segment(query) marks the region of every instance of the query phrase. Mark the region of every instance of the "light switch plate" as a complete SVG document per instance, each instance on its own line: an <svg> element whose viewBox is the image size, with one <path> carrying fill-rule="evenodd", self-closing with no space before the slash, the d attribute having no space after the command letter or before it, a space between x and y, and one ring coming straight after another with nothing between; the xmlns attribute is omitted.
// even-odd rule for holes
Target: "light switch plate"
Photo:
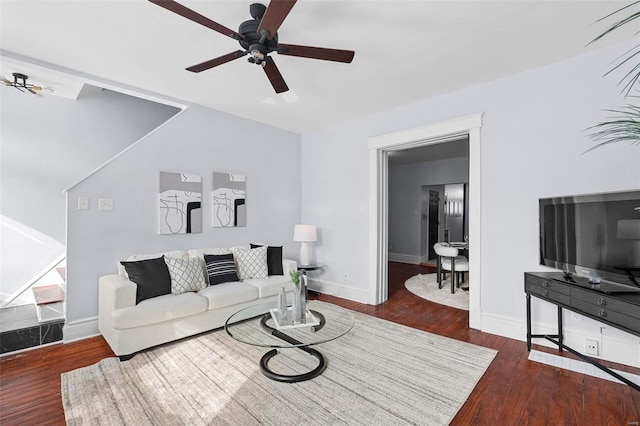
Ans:
<svg viewBox="0 0 640 426"><path fill-rule="evenodd" d="M88 210L89 208L89 198L85 196L79 196L78 198L78 202L77 209L80 210Z"/></svg>
<svg viewBox="0 0 640 426"><path fill-rule="evenodd" d="M100 198L99 201L99 210L108 211L114 210L113 209L113 199L107 198Z"/></svg>

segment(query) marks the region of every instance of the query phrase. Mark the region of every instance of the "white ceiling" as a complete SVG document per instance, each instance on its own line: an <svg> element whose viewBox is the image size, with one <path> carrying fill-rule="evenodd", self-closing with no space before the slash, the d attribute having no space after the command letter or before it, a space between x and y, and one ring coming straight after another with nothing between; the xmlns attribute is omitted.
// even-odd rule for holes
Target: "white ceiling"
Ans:
<svg viewBox="0 0 640 426"><path fill-rule="evenodd" d="M357 53L351 65L272 54L291 91L277 96L261 69L240 59L198 74L185 71L186 67L239 49L236 41L143 0L77 0L14 1L0 0L0 48L5 58L0 69L9 79L6 56L28 58L26 63L50 64L57 69L72 70L72 74L85 75L223 111L297 132L312 130L350 119L368 115L574 56L633 36L634 28L624 29L594 46L585 46L612 21L594 24L596 20L630 2L611 1L411 1L299 0L279 30L279 42L353 50ZM250 0L189 1L182 4L232 29L249 18Z"/></svg>

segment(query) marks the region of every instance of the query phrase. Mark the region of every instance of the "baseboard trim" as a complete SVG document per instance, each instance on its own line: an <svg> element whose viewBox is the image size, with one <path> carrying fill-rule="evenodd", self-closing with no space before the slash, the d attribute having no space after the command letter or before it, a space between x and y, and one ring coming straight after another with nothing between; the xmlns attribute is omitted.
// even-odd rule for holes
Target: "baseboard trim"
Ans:
<svg viewBox="0 0 640 426"><path fill-rule="evenodd" d="M91 317L66 323L63 329L63 344L96 336L101 334L98 328L98 318L97 316Z"/></svg>
<svg viewBox="0 0 640 426"><path fill-rule="evenodd" d="M388 253L388 260L390 261L402 263L413 264L417 265L421 263L421 256L403 254L395 253Z"/></svg>
<svg viewBox="0 0 640 426"><path fill-rule="evenodd" d="M368 304L369 296L368 292L365 290L355 288L323 280L319 281L314 280L309 285L308 290L315 291L324 294L334 296L364 304Z"/></svg>
<svg viewBox="0 0 640 426"><path fill-rule="evenodd" d="M573 348L579 352L584 353L585 339L598 340L601 353L596 358L640 368L640 339L626 333L606 334L602 332L597 335L574 329L564 326L563 331L563 340L566 345ZM526 345L526 321L504 316L482 313L482 327L481 331L521 341ZM532 332L536 334L557 334L557 324L538 322L533 321L532 326ZM553 348L558 347L545 339L538 338L533 340L533 344Z"/></svg>

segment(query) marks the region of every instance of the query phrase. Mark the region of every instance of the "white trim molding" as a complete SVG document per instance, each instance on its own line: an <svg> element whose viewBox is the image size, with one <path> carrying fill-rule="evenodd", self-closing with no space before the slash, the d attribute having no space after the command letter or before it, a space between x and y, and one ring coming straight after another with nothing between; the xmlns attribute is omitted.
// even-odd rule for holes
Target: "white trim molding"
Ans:
<svg viewBox="0 0 640 426"><path fill-rule="evenodd" d="M90 317L68 323L67 322L63 328L63 343L68 343L74 341L96 336L101 334L98 328L98 316L94 317Z"/></svg>
<svg viewBox="0 0 640 426"><path fill-rule="evenodd" d="M419 265L422 261L422 257L420 256L404 254L396 253L388 253L388 260L390 261L402 263L412 264Z"/></svg>
<svg viewBox="0 0 640 426"><path fill-rule="evenodd" d="M334 296L364 304L368 303L368 294L365 290L333 282L323 280L319 281L314 280L308 284L308 290L318 292L327 295Z"/></svg>
<svg viewBox="0 0 640 426"><path fill-rule="evenodd" d="M480 129L482 125L482 114L480 113L370 138L368 143L369 149L370 181L369 188L370 209L369 226L369 304L380 304L388 298L387 264L389 259L388 246L388 152L445 142L466 135L469 139L469 256L470 269L469 276L470 309L469 326L475 329L482 329L480 290L481 264L481 196Z"/></svg>

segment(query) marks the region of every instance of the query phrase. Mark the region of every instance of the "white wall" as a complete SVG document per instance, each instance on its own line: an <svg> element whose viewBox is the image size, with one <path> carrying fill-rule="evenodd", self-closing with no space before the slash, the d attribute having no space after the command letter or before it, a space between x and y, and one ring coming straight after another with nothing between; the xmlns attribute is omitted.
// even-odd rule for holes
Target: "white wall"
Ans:
<svg viewBox="0 0 640 426"><path fill-rule="evenodd" d="M222 247L259 242L274 245L284 245L284 256L296 258L298 247L292 240L293 228L300 218L300 135L202 107L194 106L181 113L107 166L68 192L68 228L67 237L68 283L67 314L68 326L65 330L65 340L74 336L73 327L97 316L98 276L117 272L117 262L135 254L147 254L179 249ZM160 170L202 175L203 184L203 232L199 234L158 235L157 213ZM213 171L233 172L245 175L247 180L247 228L211 228L211 176ZM97 198L113 198L114 211L97 211ZM92 206L90 210L76 210L77 196L89 196Z"/></svg>
<svg viewBox="0 0 640 426"><path fill-rule="evenodd" d="M603 78L609 63L636 43L628 42L540 68L303 135L303 164L306 172L303 178L302 220L316 224L325 237L316 246L318 261L328 265L322 277L327 282L346 287L342 294L366 294L368 286L368 191L369 185L368 138L478 113L484 113L481 131L481 292L482 330L524 339L525 300L523 289L523 271L542 270L538 263L538 198L547 196L638 189L640 185L640 149L627 143L614 145L583 154L593 144L584 130L607 116L603 109L620 107L625 104L616 86L617 77ZM606 338L622 340L626 362L639 364L638 339L614 330L605 330ZM593 321L572 316L566 322L568 335L574 330L583 334L600 335L600 327ZM542 302L534 302L534 317L551 324L555 321L555 308ZM349 271L349 281L345 283L343 273Z"/></svg>
<svg viewBox="0 0 640 426"><path fill-rule="evenodd" d="M49 95L40 97L9 88L3 88L1 99L1 123L0 132L2 147L0 175L1 189L1 214L64 243L66 222L64 190L74 184L93 170L178 112L176 108L106 90L92 92L75 100Z"/></svg>
<svg viewBox="0 0 640 426"><path fill-rule="evenodd" d="M451 159L393 166L389 167L388 191L389 195L388 229L389 235L389 252L414 258L421 256L421 227L422 203L423 199L422 186L446 184L451 183L468 183L469 175L468 158ZM428 202L428 191L425 198Z"/></svg>
<svg viewBox="0 0 640 426"><path fill-rule="evenodd" d="M106 90L93 90L75 100L52 95L36 96L3 86L0 101L1 110L0 123L1 154L0 159L0 214L16 225L11 228L2 225L0 272L1 292L6 295L13 293L65 252L66 216L66 201L64 190L178 112L179 109Z"/></svg>

